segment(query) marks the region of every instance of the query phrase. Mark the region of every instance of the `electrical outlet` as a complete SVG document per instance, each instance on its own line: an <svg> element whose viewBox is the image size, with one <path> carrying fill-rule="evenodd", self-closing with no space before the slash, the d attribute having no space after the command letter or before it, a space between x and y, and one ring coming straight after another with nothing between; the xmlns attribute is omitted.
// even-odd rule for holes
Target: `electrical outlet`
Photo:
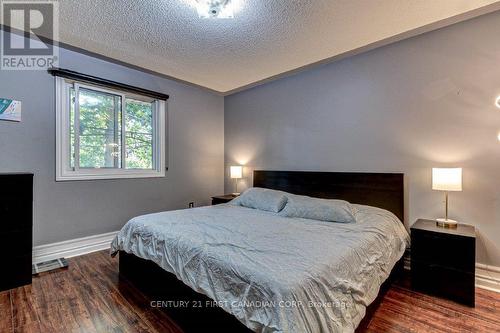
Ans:
<svg viewBox="0 0 500 333"><path fill-rule="evenodd" d="M190 202L188 207L190 208L194 208L194 202Z"/></svg>

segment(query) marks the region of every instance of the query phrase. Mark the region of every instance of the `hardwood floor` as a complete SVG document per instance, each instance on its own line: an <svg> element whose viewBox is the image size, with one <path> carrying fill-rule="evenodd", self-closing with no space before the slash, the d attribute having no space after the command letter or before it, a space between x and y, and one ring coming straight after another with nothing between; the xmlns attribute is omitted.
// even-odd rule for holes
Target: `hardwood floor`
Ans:
<svg viewBox="0 0 500 333"><path fill-rule="evenodd" d="M0 294L0 328L2 333L13 332L35 332L39 333L58 332L68 333L73 332L106 332L182 332L161 310L149 307L149 302L134 288L118 280L118 260L110 258L107 250L79 257L69 260L69 268L41 274L33 279L32 285L19 288Z"/></svg>
<svg viewBox="0 0 500 333"><path fill-rule="evenodd" d="M367 329L363 333L387 332L385 333L398 332L500 332L500 294L482 289L476 287L476 307L472 308L447 300L411 291L408 278L400 284L391 286L373 316Z"/></svg>
<svg viewBox="0 0 500 333"><path fill-rule="evenodd" d="M35 332L39 333L74 332L159 332L172 333L181 331L161 309L151 307L148 300L132 286L118 278L118 260L110 258L106 250L68 260L70 268L41 274L33 279L33 285L23 287L0 293L0 333L19 332ZM471 308L433 297L414 292L409 289L407 280L394 286L388 291L364 332L496 332L500 332L500 294L476 288L476 308ZM219 327L217 331L225 331ZM206 331L211 331L207 326Z"/></svg>

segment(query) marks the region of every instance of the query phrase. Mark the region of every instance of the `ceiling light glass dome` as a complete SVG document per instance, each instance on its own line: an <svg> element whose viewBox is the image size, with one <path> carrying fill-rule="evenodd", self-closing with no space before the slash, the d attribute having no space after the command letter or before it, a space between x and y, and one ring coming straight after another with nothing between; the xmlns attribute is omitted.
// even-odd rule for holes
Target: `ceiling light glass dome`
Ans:
<svg viewBox="0 0 500 333"><path fill-rule="evenodd" d="M234 16L235 10L238 6L238 0L195 0L195 6L197 10L198 14L200 18L233 18Z"/></svg>

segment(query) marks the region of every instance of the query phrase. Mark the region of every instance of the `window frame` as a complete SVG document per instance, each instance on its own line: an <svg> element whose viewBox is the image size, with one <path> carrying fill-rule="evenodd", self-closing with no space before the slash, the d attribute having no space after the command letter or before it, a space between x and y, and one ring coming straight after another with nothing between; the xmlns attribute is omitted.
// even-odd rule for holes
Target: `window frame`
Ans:
<svg viewBox="0 0 500 333"><path fill-rule="evenodd" d="M165 177L166 165L166 101L123 91L116 89L103 87L61 77L56 77L56 181L94 180L107 179L150 178L156 178ZM80 168L75 164L75 168L71 168L71 151L70 110L71 106L70 91L71 86L75 88L75 97L78 96L77 89L82 88L115 95L121 96L122 120L122 137L121 141L122 153L122 163L121 168ZM153 131L153 154L152 159L153 169L126 169L125 153L126 139L125 127L126 111L126 98L142 101L153 101L153 117L152 121ZM79 139L75 129L75 141ZM75 149L75 162L78 154ZM75 115L79 108L75 106Z"/></svg>

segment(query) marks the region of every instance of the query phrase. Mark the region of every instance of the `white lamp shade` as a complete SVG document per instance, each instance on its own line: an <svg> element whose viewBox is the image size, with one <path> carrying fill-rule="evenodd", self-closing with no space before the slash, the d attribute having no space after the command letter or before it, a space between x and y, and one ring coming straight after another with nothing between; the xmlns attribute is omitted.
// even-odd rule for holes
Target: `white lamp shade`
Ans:
<svg viewBox="0 0 500 333"><path fill-rule="evenodd" d="M230 166L230 177L233 179L238 179L242 178L242 166Z"/></svg>
<svg viewBox="0 0 500 333"><path fill-rule="evenodd" d="M449 191L462 191L462 168L432 168L432 190Z"/></svg>

